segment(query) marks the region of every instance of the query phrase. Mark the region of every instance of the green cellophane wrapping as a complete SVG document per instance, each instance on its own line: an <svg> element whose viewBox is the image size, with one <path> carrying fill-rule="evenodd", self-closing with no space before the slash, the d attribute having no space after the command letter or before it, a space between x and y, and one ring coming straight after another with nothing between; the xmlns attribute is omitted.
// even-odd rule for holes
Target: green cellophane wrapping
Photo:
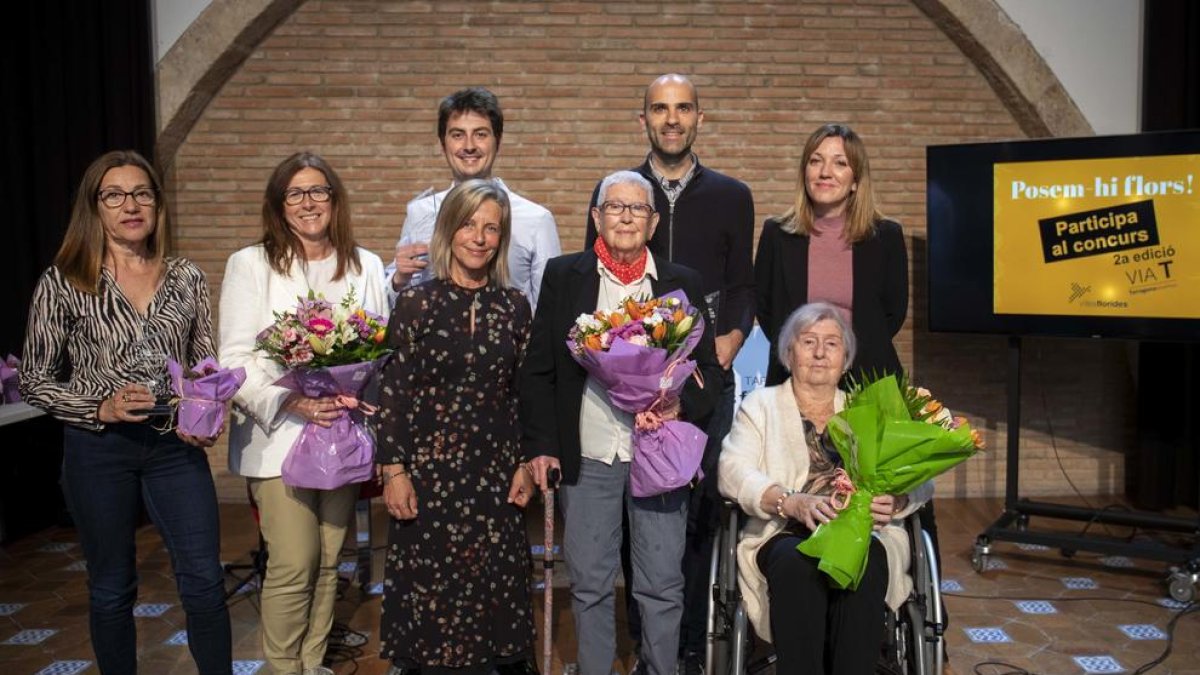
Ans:
<svg viewBox="0 0 1200 675"><path fill-rule="evenodd" d="M819 560L818 567L827 575L835 588L856 590L866 567L873 522L869 506L874 496L886 494L906 494L918 486L964 461L976 452L970 427L965 423L952 430L936 423L914 420L895 376L890 375L866 385L851 396L844 410L830 419L828 427L831 440L843 460L844 468L856 487L847 507L828 523L820 525L810 537L796 547L799 551Z"/></svg>

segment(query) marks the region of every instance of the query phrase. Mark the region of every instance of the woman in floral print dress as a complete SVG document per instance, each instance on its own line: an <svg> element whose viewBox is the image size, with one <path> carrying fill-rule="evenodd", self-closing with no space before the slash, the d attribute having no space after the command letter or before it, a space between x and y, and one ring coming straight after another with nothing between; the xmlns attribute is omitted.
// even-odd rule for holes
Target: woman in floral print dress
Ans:
<svg viewBox="0 0 1200 675"><path fill-rule="evenodd" d="M520 464L515 385L517 369L530 333L530 304L519 291L507 288L507 248L510 237L510 206L505 192L489 180L470 180L451 190L440 211L430 250L435 279L401 291L389 323L389 343L396 351L383 373L378 455L385 502L391 517L381 632L383 657L392 661L391 673L489 673L494 667L503 675L534 672L530 558L521 511L535 488L530 472Z"/></svg>

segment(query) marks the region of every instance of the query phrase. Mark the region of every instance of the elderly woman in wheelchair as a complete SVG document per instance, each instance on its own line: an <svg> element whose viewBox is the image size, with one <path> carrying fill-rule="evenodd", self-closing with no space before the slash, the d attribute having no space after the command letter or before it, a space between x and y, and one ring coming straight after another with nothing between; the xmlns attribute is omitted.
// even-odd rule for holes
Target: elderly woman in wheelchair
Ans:
<svg viewBox="0 0 1200 675"><path fill-rule="evenodd" d="M875 524L866 571L856 591L832 588L815 560L797 551L795 547L821 525L839 516L831 496L841 460L825 432L828 420L843 408L845 395L837 386L854 355L855 337L838 309L826 303L811 303L796 310L785 322L777 342L780 362L787 364L792 376L784 383L752 392L743 402L722 450L719 468L720 493L733 500L749 515L737 546L738 583L747 614L759 636L775 644L777 672L850 675L873 672L885 638L884 607L898 608L909 595L913 583L906 573L910 557L908 534L900 522L932 496L932 485L926 484L909 494L875 496L871 509Z"/></svg>

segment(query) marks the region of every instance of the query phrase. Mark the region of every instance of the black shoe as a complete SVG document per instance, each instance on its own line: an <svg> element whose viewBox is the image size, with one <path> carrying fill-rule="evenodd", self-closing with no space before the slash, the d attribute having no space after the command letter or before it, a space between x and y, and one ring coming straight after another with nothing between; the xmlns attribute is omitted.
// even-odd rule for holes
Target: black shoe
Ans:
<svg viewBox="0 0 1200 675"><path fill-rule="evenodd" d="M497 664L495 670L500 675L539 675L538 669L533 659L525 659L525 660L504 664Z"/></svg>
<svg viewBox="0 0 1200 675"><path fill-rule="evenodd" d="M704 655L696 652L687 652L681 659L678 668L679 675L705 675L705 662Z"/></svg>

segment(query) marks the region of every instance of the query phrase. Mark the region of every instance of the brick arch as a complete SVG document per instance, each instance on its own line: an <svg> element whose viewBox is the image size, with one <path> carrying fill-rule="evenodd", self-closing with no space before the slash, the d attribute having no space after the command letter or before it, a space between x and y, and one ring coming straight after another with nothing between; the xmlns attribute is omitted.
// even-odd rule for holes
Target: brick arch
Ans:
<svg viewBox="0 0 1200 675"><path fill-rule="evenodd" d="M866 140L882 205L912 236L917 285L924 266L918 255L925 232L925 147L930 144L1091 133L1081 115L1037 55L991 0L879 0L860 3L841 0L607 0L603 3L521 0L404 1L247 0L215 3L199 19L211 34L187 33L160 66L160 82L184 73L194 83L163 94L161 145L171 172L177 248L206 271L215 303L227 256L257 238L262 188L272 167L297 149L311 149L327 157L350 189L355 232L361 244L387 258L393 250L408 199L426 187L447 185L447 170L436 146L435 111L437 99L462 86L485 84L500 96L508 119L496 171L511 187L552 210L566 251L582 244L586 203L598 177L641 160L647 143L636 119L644 87L661 72L689 72L698 85L706 118L696 149L703 162L746 181L754 191L757 221L785 210L793 198L801 143L823 121L852 124ZM911 318L895 340L903 362L911 366L922 355L920 378L986 427L1003 418L1002 368L981 367L978 354L1004 353L991 337L944 345L922 332L923 306L915 293ZM1123 433L1124 414L1110 405L1078 411L1078 443L1096 479L1080 487L1087 492L1120 489L1120 454L1107 451ZM995 494L1002 488L1002 455L994 453L955 474L955 494ZM1069 354L1097 376L1115 369L1091 346ZM241 498L238 481L220 482L223 498ZM1033 438L1025 447L1045 450L1045 438ZM186 70L179 65L190 54L203 54ZM1095 382L1095 391L1116 391L1109 383Z"/></svg>
<svg viewBox="0 0 1200 675"><path fill-rule="evenodd" d="M234 2L214 0L185 31L158 64L156 70L159 127L156 142L156 153L159 166L164 169L170 168L180 145L215 95L264 38L301 5L305 0L238 0Z"/></svg>
<svg viewBox="0 0 1200 675"><path fill-rule="evenodd" d="M1046 62L994 0L911 0L967 55L989 82L1029 137L1091 135L1092 129ZM240 0L239 2L213 2L184 33L156 68L160 126L157 142L159 165L169 168L180 145L209 102L250 53L281 22L303 4L304 0Z"/></svg>
<svg viewBox="0 0 1200 675"><path fill-rule="evenodd" d="M994 0L913 0L914 4L927 14L976 66L1005 104L1028 137L1093 135L1092 128L1053 72L1017 25L1013 22Z"/></svg>

